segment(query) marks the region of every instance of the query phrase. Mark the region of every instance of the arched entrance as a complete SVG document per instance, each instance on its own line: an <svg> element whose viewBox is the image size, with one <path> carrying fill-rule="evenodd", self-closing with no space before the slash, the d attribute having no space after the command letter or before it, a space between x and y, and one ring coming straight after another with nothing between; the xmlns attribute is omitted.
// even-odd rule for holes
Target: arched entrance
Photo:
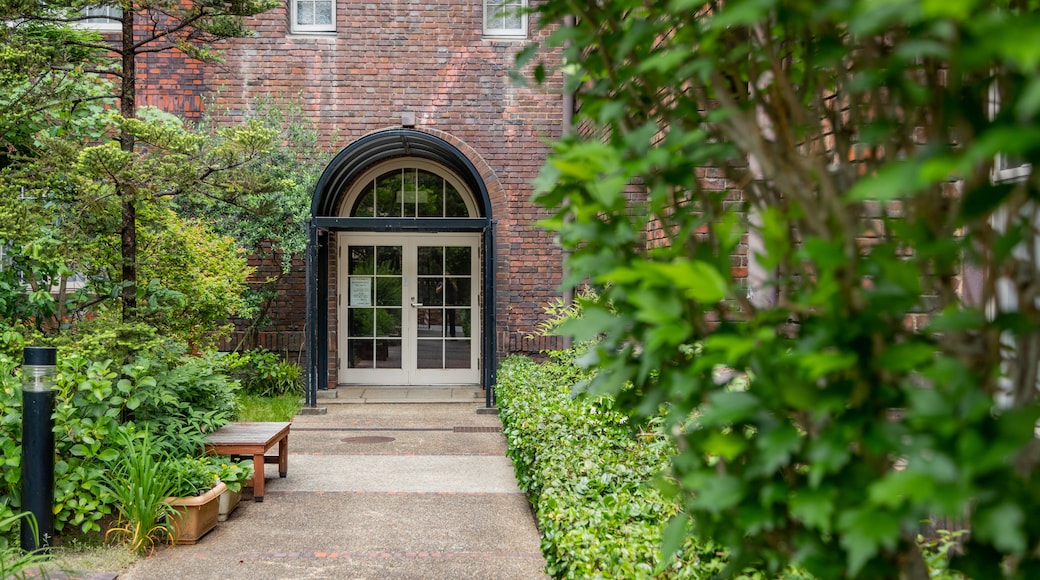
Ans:
<svg viewBox="0 0 1040 580"><path fill-rule="evenodd" d="M471 161L450 143L432 134L412 130L394 129L370 134L342 150L325 170L313 196L308 257L308 404L316 405L316 390L332 384L359 385L479 385L487 389L488 406L493 405L494 359L494 270L490 207L486 186Z"/></svg>

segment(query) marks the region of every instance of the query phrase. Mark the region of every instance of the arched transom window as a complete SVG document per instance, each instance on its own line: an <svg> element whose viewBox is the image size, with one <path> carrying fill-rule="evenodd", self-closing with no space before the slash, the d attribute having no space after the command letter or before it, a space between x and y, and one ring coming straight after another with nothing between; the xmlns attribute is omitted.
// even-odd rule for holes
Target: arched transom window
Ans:
<svg viewBox="0 0 1040 580"><path fill-rule="evenodd" d="M401 218L463 218L476 217L475 205L471 196L459 179L434 164L419 160L399 160L380 165L368 171L357 180L348 197L349 217Z"/></svg>

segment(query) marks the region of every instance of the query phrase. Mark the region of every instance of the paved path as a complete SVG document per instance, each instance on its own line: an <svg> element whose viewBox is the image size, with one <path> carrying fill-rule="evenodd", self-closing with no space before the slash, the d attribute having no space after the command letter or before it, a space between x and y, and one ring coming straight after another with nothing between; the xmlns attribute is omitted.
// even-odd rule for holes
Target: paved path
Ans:
<svg viewBox="0 0 1040 580"><path fill-rule="evenodd" d="M125 580L235 578L252 579L355 579L438 578L511 579L545 578L538 534L529 505L517 486L496 415L476 414L483 401L459 403L387 404L382 403L344 404L353 397L341 401L320 401L328 410L326 415L302 415L295 418L289 439L289 469L287 479L277 478L277 465L267 465L265 502L256 504L246 497L227 521L221 523L195 546L166 547L118 576Z"/></svg>

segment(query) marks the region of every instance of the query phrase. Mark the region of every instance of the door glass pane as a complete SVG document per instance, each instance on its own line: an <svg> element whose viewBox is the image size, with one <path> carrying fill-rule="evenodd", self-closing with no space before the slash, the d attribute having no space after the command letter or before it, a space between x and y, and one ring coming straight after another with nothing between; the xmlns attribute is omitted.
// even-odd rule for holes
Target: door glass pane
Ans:
<svg viewBox="0 0 1040 580"><path fill-rule="evenodd" d="M471 340L447 340L445 342L444 357L445 355L444 368L459 369L471 368Z"/></svg>
<svg viewBox="0 0 1040 580"><path fill-rule="evenodd" d="M401 340L394 340L380 339L375 341L375 365L377 368L400 369L402 358Z"/></svg>
<svg viewBox="0 0 1040 580"><path fill-rule="evenodd" d="M432 340L424 339L419 339L417 346L417 368L424 369L443 369L443 340L436 339Z"/></svg>
<svg viewBox="0 0 1040 580"><path fill-rule="evenodd" d="M401 368L401 341L382 339L378 340L366 339L353 339L348 341L348 368Z"/></svg>
<svg viewBox="0 0 1040 580"><path fill-rule="evenodd" d="M402 297L401 278L397 277L377 277L375 293L377 306L402 306Z"/></svg>
<svg viewBox="0 0 1040 580"><path fill-rule="evenodd" d="M390 309L384 308L374 309L375 315L375 334L379 337L401 337L401 318L402 312L400 308L394 308Z"/></svg>
<svg viewBox="0 0 1040 580"><path fill-rule="evenodd" d="M423 305L428 307L433 306L441 306L443 303L443 294L441 284L441 278L437 277L429 278L418 278L418 302Z"/></svg>
<svg viewBox="0 0 1040 580"><path fill-rule="evenodd" d="M471 301L471 280L468 278L445 278L443 285L445 289L445 297L444 304L447 306L469 306Z"/></svg>
<svg viewBox="0 0 1040 580"><path fill-rule="evenodd" d="M418 256L418 275L422 276L431 275L439 276L443 274L443 247L422 246L417 248Z"/></svg>
<svg viewBox="0 0 1040 580"><path fill-rule="evenodd" d="M348 342L348 351L347 356L348 368L374 368L375 364L374 352L375 354L374 341L371 339L350 339Z"/></svg>
<svg viewBox="0 0 1040 580"><path fill-rule="evenodd" d="M451 275L471 275L471 268L472 248L468 247L445 247L445 256L446 274Z"/></svg>
<svg viewBox="0 0 1040 580"><path fill-rule="evenodd" d="M374 337L375 323L374 309L368 308L348 308L348 336L353 337Z"/></svg>
<svg viewBox="0 0 1040 580"><path fill-rule="evenodd" d="M443 336L442 321L442 309L438 308L418 308L418 320L417 335L420 337L439 337Z"/></svg>
<svg viewBox="0 0 1040 580"><path fill-rule="evenodd" d="M458 337L470 337L470 330L469 309L446 308L444 314L444 336L453 338Z"/></svg>
<svg viewBox="0 0 1040 580"><path fill-rule="evenodd" d="M375 273L379 275L391 275L400 276L402 272L402 250L401 246L380 246L376 248L376 260L378 269Z"/></svg>
<svg viewBox="0 0 1040 580"><path fill-rule="evenodd" d="M349 258L348 263L348 274L354 275L359 274L372 274L374 271L374 263L375 249L370 246L350 246L348 249Z"/></svg>

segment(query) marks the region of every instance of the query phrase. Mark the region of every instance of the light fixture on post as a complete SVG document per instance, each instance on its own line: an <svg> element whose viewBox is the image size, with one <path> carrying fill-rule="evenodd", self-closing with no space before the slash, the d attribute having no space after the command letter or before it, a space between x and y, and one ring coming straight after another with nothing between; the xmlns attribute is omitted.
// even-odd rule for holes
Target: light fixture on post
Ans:
<svg viewBox="0 0 1040 580"><path fill-rule="evenodd" d="M51 347L25 347L23 351L22 381L23 399L22 426L22 507L35 517L35 530L31 521L23 520L21 526L21 546L26 551L47 550L53 534L54 469L55 465L53 423L52 415L54 398L53 385L56 372L56 349Z"/></svg>

